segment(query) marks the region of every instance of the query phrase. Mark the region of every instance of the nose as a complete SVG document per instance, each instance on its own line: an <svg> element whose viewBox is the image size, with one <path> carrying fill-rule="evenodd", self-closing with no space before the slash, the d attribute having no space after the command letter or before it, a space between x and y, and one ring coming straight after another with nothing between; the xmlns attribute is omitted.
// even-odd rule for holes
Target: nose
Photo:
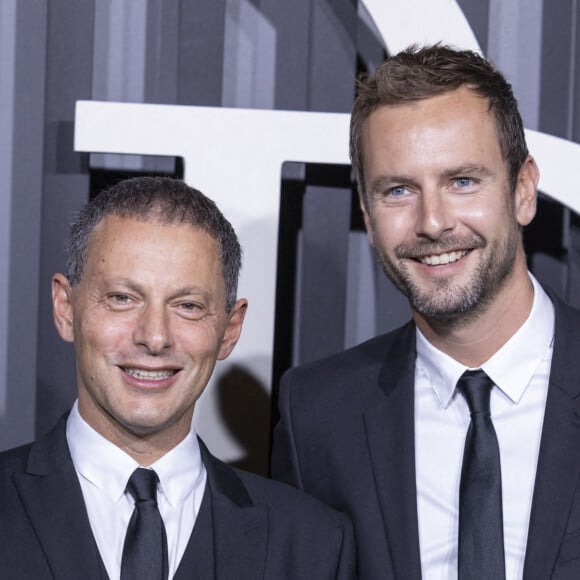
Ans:
<svg viewBox="0 0 580 580"><path fill-rule="evenodd" d="M171 346L173 341L168 314L163 306L149 305L144 308L134 331L134 342L138 345L143 346L148 350L150 354L157 355L161 354Z"/></svg>
<svg viewBox="0 0 580 580"><path fill-rule="evenodd" d="M428 238L432 240L437 240L446 232L453 229L455 225L455 219L450 207L449 201L445 198L445 194L436 190L428 190L421 193L419 205L419 213L417 221L417 228L416 232L418 236Z"/></svg>

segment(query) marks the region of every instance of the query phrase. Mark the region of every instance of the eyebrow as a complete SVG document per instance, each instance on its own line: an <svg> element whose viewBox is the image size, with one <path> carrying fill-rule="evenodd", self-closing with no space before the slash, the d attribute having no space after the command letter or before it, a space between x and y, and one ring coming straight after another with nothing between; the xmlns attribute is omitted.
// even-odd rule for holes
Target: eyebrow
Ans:
<svg viewBox="0 0 580 580"><path fill-rule="evenodd" d="M409 176L401 175L381 175L374 179L369 190L371 195L379 193L394 186L402 184L408 184L414 186L418 186L418 183L414 179Z"/></svg>
<svg viewBox="0 0 580 580"><path fill-rule="evenodd" d="M201 296L206 297L212 294L200 286L192 285L177 288L170 296L172 300L173 300L185 297ZM118 278L108 281L109 285L120 287L119 290L122 291L123 289L141 294L145 293L145 288L138 282L125 278Z"/></svg>
<svg viewBox="0 0 580 580"><path fill-rule="evenodd" d="M465 175L467 176L472 175L476 175L480 177L487 178L495 177L496 173L488 167L484 165L478 164L466 164L444 171L443 174L445 177L449 177Z"/></svg>

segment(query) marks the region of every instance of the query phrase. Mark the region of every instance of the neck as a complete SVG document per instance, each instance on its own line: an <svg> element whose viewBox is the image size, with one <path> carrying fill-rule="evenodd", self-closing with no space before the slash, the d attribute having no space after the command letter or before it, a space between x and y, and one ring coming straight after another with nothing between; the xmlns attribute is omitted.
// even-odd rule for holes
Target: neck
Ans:
<svg viewBox="0 0 580 580"><path fill-rule="evenodd" d="M153 435L137 436L133 435L122 439L117 439L114 443L134 459L141 467L148 467L157 461L177 445L176 441L165 441L157 435Z"/></svg>
<svg viewBox="0 0 580 580"><path fill-rule="evenodd" d="M495 297L479 311L448 321L443 321L427 318L413 310L413 317L418 327L427 339L437 348L462 364L472 368L479 367L495 354L515 333L529 316L533 304L534 294L532 283L528 274L523 255L517 260L511 275L507 278Z"/></svg>
<svg viewBox="0 0 580 580"><path fill-rule="evenodd" d="M188 435L191 423L191 412L182 421L154 429L137 429L132 426L124 425L106 415L92 413L85 407L83 398L79 392L79 412L85 421L95 430L134 459L141 467L148 467L154 463L175 447Z"/></svg>

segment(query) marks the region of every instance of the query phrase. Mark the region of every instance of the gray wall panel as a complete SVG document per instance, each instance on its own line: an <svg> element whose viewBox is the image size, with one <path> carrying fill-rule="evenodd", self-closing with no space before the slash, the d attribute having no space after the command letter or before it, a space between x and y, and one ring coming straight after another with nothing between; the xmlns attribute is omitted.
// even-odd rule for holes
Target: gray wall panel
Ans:
<svg viewBox="0 0 580 580"><path fill-rule="evenodd" d="M46 433L64 412L69 409L76 398L76 374L73 345L61 340L52 322L52 305L50 289L50 281L55 272L65 273L65 259L64 249L69 221L67 217L77 212L88 200L89 179L87 175L61 174L46 175L44 181L44 194L49 202L43 204L42 217L43 241L42 245L39 294L38 360L36 401L39 411L36 418L36 434Z"/></svg>
<svg viewBox="0 0 580 580"><path fill-rule="evenodd" d="M38 276L42 182L44 99L47 11L45 3L20 2L16 5L14 65L14 92L12 126L11 181L2 194L10 196L10 254L7 296L2 296L8 306L7 350L4 370L8 387L6 405L7 413L0 428L0 444L4 447L24 442L34 436L37 348L37 322Z"/></svg>
<svg viewBox="0 0 580 580"><path fill-rule="evenodd" d="M313 1L312 10L310 36L308 110L335 112L350 112L354 95L353 79L356 75L356 53L357 13L356 8L347 0L338 0L332 3Z"/></svg>
<svg viewBox="0 0 580 580"><path fill-rule="evenodd" d="M179 2L162 0L149 0L147 13L145 59L145 93L147 102L162 104L172 104L177 103L178 93L179 45L179 35L175 33L179 28Z"/></svg>
<svg viewBox="0 0 580 580"><path fill-rule="evenodd" d="M490 0L458 0L458 3L470 24L473 31L482 50L483 54L488 54L489 20Z"/></svg>
<svg viewBox="0 0 580 580"><path fill-rule="evenodd" d="M0 85L0 446L3 439L8 437L7 430L14 428L7 413L8 386L7 382L8 320L9 271L11 259L10 249L12 188L14 123L16 29L16 0L0 2L0 77L2 81Z"/></svg>
<svg viewBox="0 0 580 580"><path fill-rule="evenodd" d="M351 201L351 190L313 186L307 186L304 199L302 227L300 275L298 290L295 333L300 337L296 353L295 364L305 363L344 349L346 322L346 286L349 249L348 234L350 221Z"/></svg>
<svg viewBox="0 0 580 580"><path fill-rule="evenodd" d="M94 1L49 3L47 48L51 57L47 62L45 109L44 172L41 222L40 279L38 299L39 313L37 384L37 404L36 433L45 433L76 398L76 374L72 346L61 341L52 323L51 279L54 272L65 272L65 242L71 215L88 200L89 184L86 156L73 151L73 129L76 99L91 99L92 80L94 13Z"/></svg>
<svg viewBox="0 0 580 580"><path fill-rule="evenodd" d="M192 105L221 106L225 25L225 0L195 0L195 2L189 1L180 1L180 8L178 38L179 36L178 104Z"/></svg>
<svg viewBox="0 0 580 580"><path fill-rule="evenodd" d="M385 59L386 51L380 33L377 29L364 4L359 3L357 12L359 17L358 24L356 42L358 55L358 59L367 71L374 71L379 64Z"/></svg>
<svg viewBox="0 0 580 580"><path fill-rule="evenodd" d="M487 56L491 58L512 84L524 123L529 129L537 129L539 121L539 91L541 75L542 19L542 0L490 0L489 17L489 35Z"/></svg>
<svg viewBox="0 0 580 580"><path fill-rule="evenodd" d="M274 108L275 94L276 32L273 26L254 5L247 0L228 0L226 12L222 96L222 105L228 107L236 107L270 109Z"/></svg>
<svg viewBox="0 0 580 580"><path fill-rule="evenodd" d="M275 27L277 41L276 56L275 109L292 110L308 110L309 55L310 47L311 13L313 0L295 0L291 2L284 0L260 0L259 6L264 15Z"/></svg>
<svg viewBox="0 0 580 580"><path fill-rule="evenodd" d="M571 24L576 19L572 17L575 6L574 0L562 0L557 3L545 2L542 26L542 40L541 53L542 63L539 120L539 129L550 134L567 138L569 131L569 125L570 111L576 99L570 88L570 63L572 52L576 55L576 40L572 38L573 30Z"/></svg>
<svg viewBox="0 0 580 580"><path fill-rule="evenodd" d="M567 137L576 142L580 142L580 2L574 0L572 5L571 26L573 37L573 43L570 60L570 67L569 67L571 94L569 112L569 122L570 132Z"/></svg>

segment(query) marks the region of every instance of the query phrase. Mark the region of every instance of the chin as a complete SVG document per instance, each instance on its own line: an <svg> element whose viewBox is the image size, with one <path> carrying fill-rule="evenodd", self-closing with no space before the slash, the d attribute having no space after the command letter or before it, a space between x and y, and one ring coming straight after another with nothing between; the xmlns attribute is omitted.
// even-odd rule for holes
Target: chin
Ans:
<svg viewBox="0 0 580 580"><path fill-rule="evenodd" d="M162 416L156 413L138 413L123 417L119 422L123 425L125 429L138 435L146 435L163 430L170 426L174 422L170 419Z"/></svg>

